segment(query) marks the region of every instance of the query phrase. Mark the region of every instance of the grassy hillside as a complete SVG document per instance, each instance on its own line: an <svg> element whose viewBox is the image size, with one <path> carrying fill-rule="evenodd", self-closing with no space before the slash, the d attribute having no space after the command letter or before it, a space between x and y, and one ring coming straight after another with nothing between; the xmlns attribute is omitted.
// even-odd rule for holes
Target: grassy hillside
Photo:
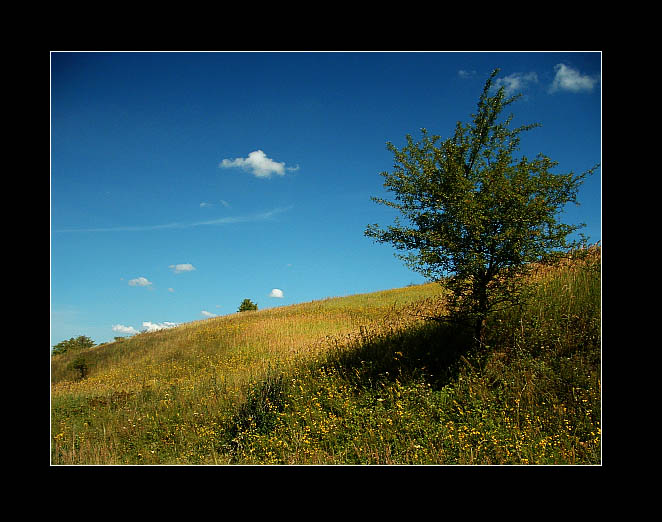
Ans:
<svg viewBox="0 0 662 522"><path fill-rule="evenodd" d="M537 273L535 295L528 306L491 317L488 347L476 354L466 333L423 318L444 309L440 285L428 284L207 319L51 358L51 462L57 464L600 464L600 250L594 248L588 258ZM84 379L70 365L82 354L90 370Z"/></svg>

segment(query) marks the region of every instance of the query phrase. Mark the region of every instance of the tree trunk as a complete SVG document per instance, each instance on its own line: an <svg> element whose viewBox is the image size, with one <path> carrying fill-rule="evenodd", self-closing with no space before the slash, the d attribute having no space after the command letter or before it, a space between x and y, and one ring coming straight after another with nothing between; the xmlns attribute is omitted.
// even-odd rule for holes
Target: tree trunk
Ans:
<svg viewBox="0 0 662 522"><path fill-rule="evenodd" d="M487 320L486 315L482 315L476 320L475 327L475 340L479 348L482 348L484 344L486 335L486 326Z"/></svg>
<svg viewBox="0 0 662 522"><path fill-rule="evenodd" d="M477 316L475 326L475 338L479 348L482 348L484 344L486 333L486 327L488 311L488 291L487 293L488 278L486 274L481 280L476 292L477 296Z"/></svg>

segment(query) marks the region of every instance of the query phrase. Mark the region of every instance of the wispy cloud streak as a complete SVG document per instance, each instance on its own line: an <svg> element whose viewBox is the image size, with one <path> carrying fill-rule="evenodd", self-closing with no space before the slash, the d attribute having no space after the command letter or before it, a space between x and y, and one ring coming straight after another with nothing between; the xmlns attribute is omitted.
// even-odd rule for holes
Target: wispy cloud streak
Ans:
<svg viewBox="0 0 662 522"><path fill-rule="evenodd" d="M201 226L206 226L221 225L239 223L266 221L277 215L290 210L292 206L276 208L262 213L245 216L232 216L209 220L190 223L173 223L153 225L137 226L126 226L99 228L65 229L54 230L56 232L134 232L151 231L169 229L183 229Z"/></svg>

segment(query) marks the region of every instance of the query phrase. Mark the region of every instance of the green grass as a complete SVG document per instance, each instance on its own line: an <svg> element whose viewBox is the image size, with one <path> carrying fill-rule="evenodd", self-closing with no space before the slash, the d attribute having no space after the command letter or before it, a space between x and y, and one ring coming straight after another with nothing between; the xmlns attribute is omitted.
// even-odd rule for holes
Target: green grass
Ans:
<svg viewBox="0 0 662 522"><path fill-rule="evenodd" d="M601 354L599 249L588 258L539 273L528 305L490 316L487 349L475 352L469 334L444 324L421 319L444 307L440 285L428 284L208 319L84 350L89 372L83 380L69 365L79 353L53 356L51 398L52 464L599 464L601 460Z"/></svg>

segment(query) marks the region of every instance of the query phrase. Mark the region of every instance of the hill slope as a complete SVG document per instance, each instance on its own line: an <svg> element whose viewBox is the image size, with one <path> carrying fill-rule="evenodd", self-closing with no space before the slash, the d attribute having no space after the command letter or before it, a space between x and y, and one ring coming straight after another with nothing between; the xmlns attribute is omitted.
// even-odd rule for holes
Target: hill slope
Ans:
<svg viewBox="0 0 662 522"><path fill-rule="evenodd" d="M560 267L539 277L538 295L527 308L492 317L490 348L482 353L468 352L469 339L461 332L422 319L443 307L440 285L428 284L207 319L87 349L84 353L53 356L51 375L51 459L53 464L313 464L600 463L600 293L599 250L591 260ZM83 355L90 371L83 380L69 366L77 355Z"/></svg>

